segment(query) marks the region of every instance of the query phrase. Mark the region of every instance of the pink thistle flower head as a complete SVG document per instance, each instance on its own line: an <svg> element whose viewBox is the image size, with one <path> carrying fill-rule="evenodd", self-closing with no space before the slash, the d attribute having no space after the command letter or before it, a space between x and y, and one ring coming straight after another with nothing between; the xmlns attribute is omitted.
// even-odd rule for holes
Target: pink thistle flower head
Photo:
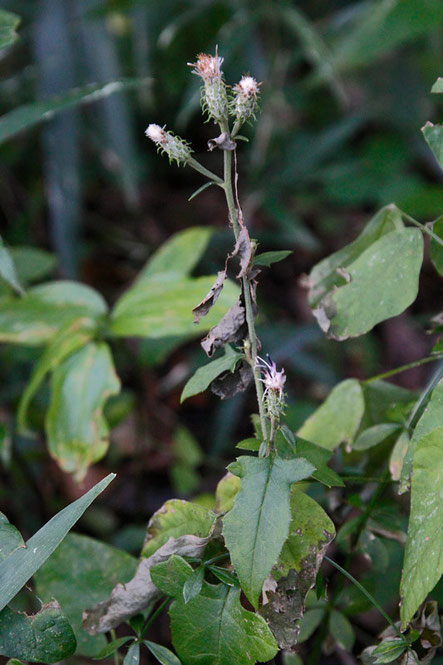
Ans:
<svg viewBox="0 0 443 665"><path fill-rule="evenodd" d="M284 387L286 380L285 369L277 370L276 364L267 353L267 361L257 356L257 365L260 369L262 373L261 381L265 387L263 397L268 415L277 418L283 413L285 406L285 400Z"/></svg>
<svg viewBox="0 0 443 665"><path fill-rule="evenodd" d="M205 81L212 81L216 79L221 79L223 74L221 68L224 58L219 57L216 49L216 55L214 56L202 53L198 54L196 63L186 63L190 66L195 68L191 72L199 76Z"/></svg>
<svg viewBox="0 0 443 665"><path fill-rule="evenodd" d="M189 66L193 67L192 73L200 76L203 82L203 86L201 96L201 103L203 111L207 112L209 118L219 123L226 119L228 115L228 101L226 87L223 77L221 66L223 62L223 58L219 56L217 48L214 56L202 53L198 55L196 63L188 63Z"/></svg>

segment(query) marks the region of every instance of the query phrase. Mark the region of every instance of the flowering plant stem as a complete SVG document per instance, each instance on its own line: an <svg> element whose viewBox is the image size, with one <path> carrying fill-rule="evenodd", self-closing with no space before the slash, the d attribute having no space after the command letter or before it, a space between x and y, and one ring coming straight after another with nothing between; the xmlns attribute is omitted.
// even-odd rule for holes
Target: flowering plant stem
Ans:
<svg viewBox="0 0 443 665"><path fill-rule="evenodd" d="M249 355L248 359L252 368L258 404L261 428L263 438L268 444L272 443L267 434L267 422L263 397L263 389L261 381L261 373L257 363L257 339L255 329L255 325L249 283L247 276L242 276L242 282L243 294L245 303L246 319L248 328L249 346ZM224 189L230 220L232 224L235 238L237 240L240 230L240 225L238 220L234 197L232 182L232 151L228 150L224 150ZM230 136L230 132L228 122L224 121L220 126L221 131Z"/></svg>

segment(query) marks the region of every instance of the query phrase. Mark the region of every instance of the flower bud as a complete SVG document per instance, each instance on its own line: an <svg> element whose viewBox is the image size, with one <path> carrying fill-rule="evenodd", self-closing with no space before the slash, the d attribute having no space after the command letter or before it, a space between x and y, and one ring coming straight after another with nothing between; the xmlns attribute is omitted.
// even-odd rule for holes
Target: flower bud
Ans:
<svg viewBox="0 0 443 665"><path fill-rule="evenodd" d="M224 59L218 55L216 50L216 55L198 54L196 63L188 63L188 65L195 68L191 71L202 78L204 84L202 89L201 102L202 108L214 122L220 123L228 116L228 101L226 87L223 78L223 73L220 69Z"/></svg>
<svg viewBox="0 0 443 665"><path fill-rule="evenodd" d="M257 97L259 93L259 88L260 84L251 76L243 76L241 79L233 88L234 95L230 103L230 111L231 115L235 116L237 120L244 122L251 117L255 117L254 114L257 107Z"/></svg>
<svg viewBox="0 0 443 665"><path fill-rule="evenodd" d="M170 161L175 160L178 165L185 165L191 157L192 151L188 143L179 137L175 136L172 132L165 131L164 127L151 123L145 131L146 136L152 140L157 146L159 152L167 154Z"/></svg>

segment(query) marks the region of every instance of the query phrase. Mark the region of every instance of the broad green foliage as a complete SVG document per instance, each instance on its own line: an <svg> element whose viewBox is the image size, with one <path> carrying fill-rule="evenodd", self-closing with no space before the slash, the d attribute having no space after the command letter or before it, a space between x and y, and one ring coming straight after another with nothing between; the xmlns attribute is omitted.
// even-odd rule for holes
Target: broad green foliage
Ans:
<svg viewBox="0 0 443 665"><path fill-rule="evenodd" d="M18 36L16 30L20 22L20 17L13 13L2 9L0 9L0 50L10 45L15 42Z"/></svg>
<svg viewBox="0 0 443 665"><path fill-rule="evenodd" d="M149 557L171 538L176 539L182 536L191 534L200 538L204 538L208 536L214 523L215 517L214 513L201 505L177 499L173 499L166 502L161 509L156 512L152 517L149 523L146 536L141 555L143 557Z"/></svg>
<svg viewBox="0 0 443 665"><path fill-rule="evenodd" d="M179 232L175 234L162 245L150 258L147 264L140 272L135 283L147 283L154 275L169 274L173 273L178 277L185 277L189 275L195 267L203 254L215 229L210 227L193 227Z"/></svg>
<svg viewBox="0 0 443 665"><path fill-rule="evenodd" d="M312 477L322 483L329 487L336 486L345 486L340 477L334 470L326 465L332 456L332 452L309 441L297 437L295 445L295 456L304 458L314 465L316 470L312 473Z"/></svg>
<svg viewBox="0 0 443 665"><path fill-rule="evenodd" d="M428 145L431 149L441 169L443 169L443 125L435 125L428 121L422 129L422 132L426 141Z"/></svg>
<svg viewBox="0 0 443 665"><path fill-rule="evenodd" d="M193 278L177 277L175 272L160 274L156 274L136 284L120 298L112 312L110 330L114 336L138 336L155 338L173 336L192 337L203 333L217 322L220 318L235 301L238 295L237 289L231 282L227 281L221 294L211 311L198 326L193 322L192 307L199 303L212 286L215 278L213 276Z"/></svg>
<svg viewBox="0 0 443 665"><path fill-rule="evenodd" d="M312 308L317 306L320 301L340 280L336 269L345 269L355 261L381 237L393 231L403 229L404 225L402 221L401 212L395 205L392 204L381 209L366 225L356 240L329 256L313 267L309 275L309 302Z"/></svg>
<svg viewBox="0 0 443 665"><path fill-rule="evenodd" d="M0 654L33 662L50 663L55 663L72 655L76 648L76 640L71 625L57 603L53 601L47 605L44 605L36 614L29 616L20 612L15 612L7 607L0 613Z"/></svg>
<svg viewBox="0 0 443 665"><path fill-rule="evenodd" d="M120 389L120 382L115 372L109 347L104 343L90 343L71 355L55 369L51 382L51 399L46 418L46 428L50 453L64 470L75 474L77 479L82 479L89 465L104 456L109 443L109 429L103 415L103 407L107 398L118 393Z"/></svg>
<svg viewBox="0 0 443 665"><path fill-rule="evenodd" d="M28 407L31 401L44 379L48 372L54 369L68 356L89 342L92 338L96 329L96 323L91 317L82 317L70 323L56 334L50 342L36 364L30 379L23 393L18 407L17 418L19 428L26 430L27 426L26 420Z"/></svg>
<svg viewBox="0 0 443 665"><path fill-rule="evenodd" d="M290 501L290 510L291 518L288 537L283 546L277 563L272 570L272 576L279 583L266 592L266 603L260 608L260 614L265 618L281 648L291 648L298 640L300 627L299 622L303 614L306 596L315 583L317 573L325 552L335 534L334 525L322 508L311 498L295 487L291 490Z"/></svg>
<svg viewBox="0 0 443 665"><path fill-rule="evenodd" d="M107 97L112 94L138 87L146 83L146 78L114 81L99 85L91 84L70 90L62 95L20 106L3 115L0 119L0 143L13 137L22 131L30 129L42 122L52 119L56 114L79 105L91 103Z"/></svg>
<svg viewBox="0 0 443 665"><path fill-rule="evenodd" d="M347 379L336 386L325 401L306 421L298 432L299 436L313 442L322 447L332 450L343 442L351 443L359 427L365 408L362 389L359 382L354 379Z"/></svg>
<svg viewBox="0 0 443 665"><path fill-rule="evenodd" d="M423 240L421 232L417 229L404 229L387 234L375 242L339 274L336 287L328 293L314 311L320 326L332 338L342 340L360 335L370 330L378 323L401 313L415 300L418 290L418 279L423 257Z"/></svg>
<svg viewBox="0 0 443 665"><path fill-rule="evenodd" d="M237 364L243 357L243 355L235 351L227 344L225 348L225 353L223 357L214 360L199 368L187 382L183 390L180 401L182 402L190 397L206 390L212 382L212 381L225 372L233 372Z"/></svg>
<svg viewBox="0 0 443 665"><path fill-rule="evenodd" d="M415 612L443 574L443 504L440 491L443 486L443 430L440 410L440 426L435 427L419 438L416 444L413 461L413 472L411 486L411 508L401 587L401 616L403 627L411 620Z"/></svg>
<svg viewBox="0 0 443 665"><path fill-rule="evenodd" d="M186 604L183 598L182 589L187 579L192 573L192 567L179 557L172 557L168 563L160 565L153 569L152 576L155 583L163 592L175 598L169 609L173 644L183 665L250 665L257 661L266 662L277 654L277 645L265 621L259 616L244 609L240 603L240 589L226 586L221 584L215 586L204 581L200 594Z"/></svg>
<svg viewBox="0 0 443 665"><path fill-rule="evenodd" d="M149 261L134 284L118 301L112 312L110 327L112 334L116 336L141 336L155 339L169 336L186 338L202 334L215 324L238 297L238 290L231 281L227 280L220 296L210 312L197 327L194 322L191 309L198 304L213 285L215 276L193 278L189 276L205 248L211 233L211 229L196 227L177 234L159 249Z"/></svg>
<svg viewBox="0 0 443 665"><path fill-rule="evenodd" d="M107 598L116 583L125 583L130 580L136 570L136 560L127 553L88 537L69 533L63 542L40 569L35 576L36 591L40 598L47 602L54 598L59 602L73 629L78 643L77 654L90 657L96 656L106 643L104 635L90 636L82 628L82 612L89 607Z"/></svg>
<svg viewBox="0 0 443 665"><path fill-rule="evenodd" d="M246 595L254 607L258 608L258 599L265 580L277 560L289 532L290 516L289 496L291 484L310 476L316 468L304 459L283 460L276 457L258 458L243 456L229 466L229 470L241 478L241 488L235 499L234 506L223 519L223 535L240 582Z"/></svg>
<svg viewBox="0 0 443 665"><path fill-rule="evenodd" d="M26 542L26 547L17 549L0 563L0 611L4 608L43 564L57 547L72 527L82 515L95 498L108 486L116 475L110 474L101 481L79 499L72 503L57 514Z"/></svg>
<svg viewBox="0 0 443 665"><path fill-rule="evenodd" d="M107 308L106 304L100 295L92 289L82 284L65 280L41 285L29 289L23 297L10 297L0 298L0 341L33 346L37 346L49 342L60 329L76 319L85 316L89 316L96 319L106 314Z"/></svg>

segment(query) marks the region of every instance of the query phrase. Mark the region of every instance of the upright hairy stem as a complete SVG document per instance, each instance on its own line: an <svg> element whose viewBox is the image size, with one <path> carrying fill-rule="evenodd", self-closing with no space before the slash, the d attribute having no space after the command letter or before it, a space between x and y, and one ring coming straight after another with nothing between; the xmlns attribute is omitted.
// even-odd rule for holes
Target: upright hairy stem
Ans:
<svg viewBox="0 0 443 665"><path fill-rule="evenodd" d="M256 362L257 356L257 342L251 296L249 282L246 276L242 276L242 283L246 313L246 317L250 347L250 356L254 379L257 397L262 434L265 441L268 441L267 424L263 398L263 389L261 381L261 374ZM224 149L224 190L230 218L233 228L236 241L240 231L234 199L232 183L232 152ZM227 122L221 125L221 130L229 135L229 127Z"/></svg>

